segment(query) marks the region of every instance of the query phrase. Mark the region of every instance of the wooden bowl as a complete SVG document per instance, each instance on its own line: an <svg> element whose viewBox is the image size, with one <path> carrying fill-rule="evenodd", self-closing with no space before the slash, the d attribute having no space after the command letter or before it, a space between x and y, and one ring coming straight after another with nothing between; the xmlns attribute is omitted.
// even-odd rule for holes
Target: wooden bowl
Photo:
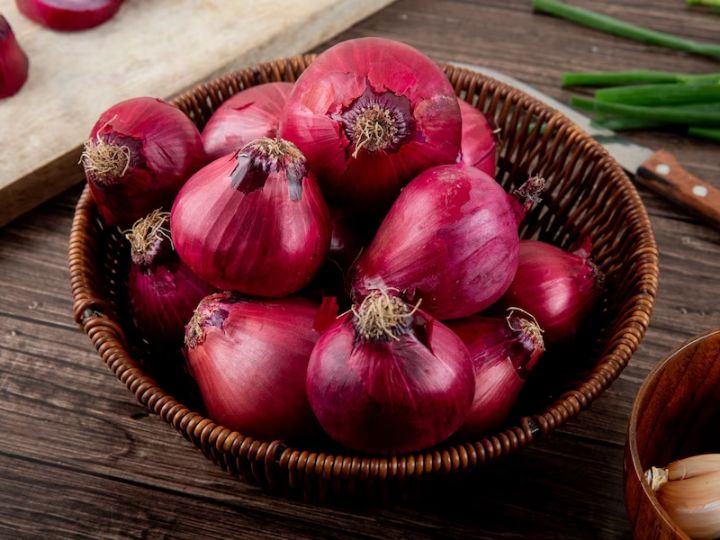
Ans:
<svg viewBox="0 0 720 540"><path fill-rule="evenodd" d="M625 452L625 500L628 515L633 526L636 539L689 539L663 508L645 480L644 472L652 466L663 467L672 461L697 454L720 451L720 362L720 330L716 330L692 339L659 363L644 381L636 397L630 417Z"/></svg>
<svg viewBox="0 0 720 540"><path fill-rule="evenodd" d="M520 91L477 73L451 66L443 67L458 95L479 108L501 131L497 180L508 190L518 186L531 174L543 175L549 184L542 203L530 213L521 232L526 238L539 238L567 249L590 234L593 241L592 257L606 276L604 296L578 347L547 356L533 374L515 411L503 428L477 441L452 440L425 451L389 457L359 454L319 440L300 442L257 440L214 423L192 404L189 394L153 377L144 356L127 310L127 245L118 230L105 228L99 220L93 200L86 188L77 206L70 240L69 257L75 318L93 342L106 364L149 410L157 413L222 468L269 489L321 499L356 494L381 495L410 492L434 479L463 476L485 464L525 446L574 417L610 385L630 359L644 335L654 303L658 276L657 251L649 220L637 192L617 163L609 157L603 148L562 115ZM197 86L172 101L201 127L224 100L242 89L265 82L295 80L315 57L309 55L271 62L234 72Z"/></svg>

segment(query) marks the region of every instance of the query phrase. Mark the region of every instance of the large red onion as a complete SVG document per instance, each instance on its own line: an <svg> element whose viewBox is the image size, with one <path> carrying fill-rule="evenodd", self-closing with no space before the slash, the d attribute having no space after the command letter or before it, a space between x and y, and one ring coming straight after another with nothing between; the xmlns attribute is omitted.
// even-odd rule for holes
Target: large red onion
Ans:
<svg viewBox="0 0 720 540"><path fill-rule="evenodd" d="M277 138L280 122L286 101L293 85L286 82L276 82L263 84L245 89L224 102L211 117L202 132L203 144L209 159L215 159L240 149L256 139L264 137Z"/></svg>
<svg viewBox="0 0 720 540"><path fill-rule="evenodd" d="M388 206L405 182L421 171L431 166L455 161L460 148L461 122L459 107L452 87L438 66L423 54L408 45L382 38L361 38L342 42L327 50L316 59L299 78L288 100L282 132L284 137L294 142L306 155L311 168L317 173L324 192L332 200L339 201L375 214Z"/></svg>
<svg viewBox="0 0 720 540"><path fill-rule="evenodd" d="M482 113L476 108L462 99L458 99L462 121L462 134L460 159L465 163L476 167L494 178L496 173L496 141L495 130Z"/></svg>
<svg viewBox="0 0 720 540"><path fill-rule="evenodd" d="M0 98L5 98L14 95L19 91L26 81L28 76L29 62L28 57L18 43L10 26L5 17L0 14Z"/></svg>
<svg viewBox="0 0 720 540"><path fill-rule="evenodd" d="M172 236L181 259L200 277L217 287L256 296L278 297L287 295L304 287L311 280L327 254L330 238L329 213L312 172L306 168L304 157L292 143L279 139L258 139L237 153L220 158L202 169L191 178L176 197L171 216Z"/></svg>
<svg viewBox="0 0 720 540"><path fill-rule="evenodd" d="M156 208L168 206L187 178L201 166L205 159L200 133L190 119L178 109L161 100L147 97L139 97L120 102L103 113L93 127L82 156L82 161L90 188L101 215L108 225L128 225L143 217Z"/></svg>
<svg viewBox="0 0 720 540"><path fill-rule="evenodd" d="M318 305L303 299L291 298L263 301L242 300L230 292L210 295L201 301L186 329L186 356L191 373L197 382L209 416L222 425L249 435L269 439L290 438L311 432L316 425L308 403L305 388L305 377L310 354L319 334L313 327L318 313Z"/></svg>
<svg viewBox="0 0 720 540"><path fill-rule="evenodd" d="M447 326L462 339L470 352L475 374L475 397L469 413L459 431L461 435L468 437L477 437L490 430L499 427L507 418L524 384L528 374L544 351L544 344L541 331L533 317L516 310L511 310L506 318L495 318L475 316L449 322Z"/></svg>
<svg viewBox="0 0 720 540"><path fill-rule="evenodd" d="M122 0L16 0L19 11L32 20L48 28L63 31L73 31L91 28L99 25L113 17L122 5Z"/></svg>
<svg viewBox="0 0 720 540"><path fill-rule="evenodd" d="M407 298L422 298L424 309L438 319L460 318L476 313L489 306L501 297L511 282L517 269L519 237L515 203L491 177L478 169L462 164L435 167L420 174L403 191L386 216L371 244L358 260L353 287L356 295L362 297L370 290L386 287L398 288Z"/></svg>
<svg viewBox="0 0 720 540"><path fill-rule="evenodd" d="M395 453L415 451L440 443L459 427L470 407L474 391L474 377L468 351L459 338L445 326L423 312L412 309L398 297L386 291L372 291L352 314L345 315L323 333L312 352L307 373L307 390L312 409L323 428L334 439L350 449L376 453Z"/></svg>
<svg viewBox="0 0 720 540"><path fill-rule="evenodd" d="M502 300L502 304L507 307L518 307L533 314L543 330L546 343L551 344L562 342L574 337L582 320L591 311L601 292L603 279L601 272L589 259L589 248L583 247L573 254L546 243L533 240L525 240L520 243L518 272Z"/></svg>
<svg viewBox="0 0 720 540"><path fill-rule="evenodd" d="M169 229L169 213L155 210L146 217L139 220L126 235L130 243L132 264L130 271L128 286L131 310L136 324L151 345L181 347L184 329L199 301L214 290L203 282L181 263L173 248Z"/></svg>

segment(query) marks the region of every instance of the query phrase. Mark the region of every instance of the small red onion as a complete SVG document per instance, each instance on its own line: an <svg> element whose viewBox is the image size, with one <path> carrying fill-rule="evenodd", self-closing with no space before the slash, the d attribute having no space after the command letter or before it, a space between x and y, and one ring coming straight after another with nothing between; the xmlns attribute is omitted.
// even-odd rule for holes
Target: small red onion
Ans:
<svg viewBox="0 0 720 540"><path fill-rule="evenodd" d="M496 173L496 141L495 130L482 113L476 108L462 99L458 99L462 121L462 133L460 158L465 164L474 166L494 178Z"/></svg>
<svg viewBox="0 0 720 540"><path fill-rule="evenodd" d="M312 172L307 169L304 157L293 144L281 139L258 139L235 154L220 158L202 169L191 178L176 197L171 216L172 236L181 259L200 277L219 288L236 291L255 296L278 297L290 294L307 285L322 263L327 253L330 240L329 213Z"/></svg>
<svg viewBox="0 0 720 540"><path fill-rule="evenodd" d="M506 318L472 317L449 322L447 326L460 337L470 352L475 374L475 397L469 413L459 431L460 436L477 437L488 431L499 427L507 418L525 382L526 378L544 351L544 344L541 330L532 316L516 310L510 310Z"/></svg>
<svg viewBox="0 0 720 540"><path fill-rule="evenodd" d="M282 130L283 136L296 144L307 157L309 165L317 174L324 192L329 198L369 213L375 213L387 207L398 194L403 184L421 171L431 166L455 161L460 148L461 122L459 107L452 87L438 66L430 59L412 47L395 41L378 38L362 38L341 42L320 55L299 78L288 100Z"/></svg>
<svg viewBox="0 0 720 540"><path fill-rule="evenodd" d="M155 210L146 217L138 220L126 235L131 247L131 266L128 285L131 310L137 326L152 346L180 347L183 339L184 329L199 301L214 290L203 282L181 263L173 248L169 229L169 213Z"/></svg>
<svg viewBox="0 0 720 540"><path fill-rule="evenodd" d="M405 188L388 213L369 247L361 256L357 264L353 288L356 295L362 297L370 290L389 287L398 288L407 298L422 298L424 309L438 319L460 318L479 312L499 299L510 284L517 268L519 237L515 203L491 177L478 169L463 164L437 166L420 174Z"/></svg>
<svg viewBox="0 0 720 540"><path fill-rule="evenodd" d="M202 165L205 159L200 133L190 119L178 109L161 100L147 97L139 97L120 102L103 113L93 127L82 156L82 161L90 188L101 216L108 225L128 225L145 216L154 209L169 205L186 179Z"/></svg>
<svg viewBox="0 0 720 540"><path fill-rule="evenodd" d="M286 82L276 82L263 84L246 89L233 96L222 104L211 117L202 132L203 144L208 157L213 160L241 149L249 143L263 137L275 138L278 134L280 122L286 101L293 85Z"/></svg>
<svg viewBox="0 0 720 540"><path fill-rule="evenodd" d="M28 57L18 43L10 26L4 16L0 15L0 98L5 98L14 95L19 91L26 81L28 76L29 62Z"/></svg>
<svg viewBox="0 0 720 540"><path fill-rule="evenodd" d="M544 338L548 345L566 341L575 336L581 322L592 309L602 290L603 275L589 259L589 248L583 247L575 253L570 253L546 243L533 240L525 240L520 243L518 272L502 300L503 306L520 308L533 314L544 332Z"/></svg>
<svg viewBox="0 0 720 540"><path fill-rule="evenodd" d="M16 0L19 11L31 20L51 29L63 31L73 31L87 29L100 25L113 17L122 5L122 0Z"/></svg>
<svg viewBox="0 0 720 540"><path fill-rule="evenodd" d="M474 377L468 351L459 338L445 326L423 312L413 309L389 291L372 291L352 314L345 315L324 332L313 349L307 373L307 391L312 409L325 431L340 444L355 450L377 453L400 453L420 450L442 442L458 428L468 412L474 392Z"/></svg>
<svg viewBox="0 0 720 540"><path fill-rule="evenodd" d="M290 438L311 432L316 425L308 403L305 388L305 377L310 354L319 334L313 327L318 313L318 306L307 300L296 298L287 298L268 301L245 301L230 293L219 293L207 297L201 301L186 329L186 356L191 373L197 382L210 418L228 428L253 436L267 439Z"/></svg>

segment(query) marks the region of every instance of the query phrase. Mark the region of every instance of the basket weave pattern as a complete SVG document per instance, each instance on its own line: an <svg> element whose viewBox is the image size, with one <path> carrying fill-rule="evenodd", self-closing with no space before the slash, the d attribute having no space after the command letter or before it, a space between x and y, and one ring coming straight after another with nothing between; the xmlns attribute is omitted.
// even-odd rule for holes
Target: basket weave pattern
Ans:
<svg viewBox="0 0 720 540"><path fill-rule="evenodd" d="M499 82L464 69L444 65L445 72L459 96L476 105L501 131L498 180L508 190L518 186L531 174L540 174L549 184L542 203L531 212L522 231L523 237L535 237L567 248L589 234L593 240L593 259L607 276L600 323L588 349L592 367L572 386L536 415L522 417L516 425L477 441L445 444L423 452L392 457L326 453L287 446L284 442L257 440L228 429L189 409L158 386L128 351L127 317L119 316L118 299L126 295L122 262L127 260L127 247L119 232L103 228L87 187L78 201L70 238L69 260L75 319L87 334L107 365L147 409L159 415L223 469L271 490L303 492L308 496L324 498L392 485L408 485L419 480L469 471L529 444L537 436L547 434L576 415L608 387L626 365L646 331L655 297L658 277L658 255L649 220L637 192L617 164L597 144L560 114L521 92ZM172 101L202 127L217 107L230 96L247 87L272 81L294 81L315 57L306 55L241 70L197 86Z"/></svg>

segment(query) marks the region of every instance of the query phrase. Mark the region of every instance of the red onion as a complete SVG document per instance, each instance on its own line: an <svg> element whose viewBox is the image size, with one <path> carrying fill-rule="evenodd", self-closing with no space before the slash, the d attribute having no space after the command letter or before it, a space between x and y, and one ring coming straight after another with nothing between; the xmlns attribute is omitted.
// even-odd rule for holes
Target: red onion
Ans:
<svg viewBox="0 0 720 540"><path fill-rule="evenodd" d="M185 324L189 321L199 301L214 290L203 282L181 263L173 248L168 227L170 214L156 209L146 217L138 220L126 235L130 243L132 263L128 286L132 313L137 326L152 345L165 345L181 347Z"/></svg>
<svg viewBox="0 0 720 540"><path fill-rule="evenodd" d="M311 431L316 424L308 404L305 388L305 375L311 351L319 335L313 326L319 307L306 299L288 298L266 301L251 301L243 300L229 292L210 295L201 301L186 329L186 355L191 373L197 382L210 418L224 426L252 436L270 439L295 437Z"/></svg>
<svg viewBox="0 0 720 540"><path fill-rule="evenodd" d="M200 277L219 288L232 290L256 296L278 297L287 295L307 285L322 263L328 250L330 238L329 214L313 174L306 167L305 158L293 144L281 139L259 139L238 152L218 159L195 174L178 194L172 210L171 222L172 236L181 259Z"/></svg>
<svg viewBox="0 0 720 540"><path fill-rule="evenodd" d="M323 333L312 352L307 373L307 390L312 409L323 428L336 441L351 449L376 453L396 453L420 450L439 443L451 435L461 424L470 407L474 391L472 364L467 349L454 333L428 315L409 306L390 291L372 291L352 314L345 315Z"/></svg>
<svg viewBox="0 0 720 540"><path fill-rule="evenodd" d="M29 65L29 61L27 56L17 41L11 28L4 16L0 15L0 98L5 98L16 94L21 88L27 80Z"/></svg>
<svg viewBox="0 0 720 540"><path fill-rule="evenodd" d="M462 99L458 99L462 121L462 134L460 159L465 163L476 167L494 178L496 173L496 138L494 129L483 114L473 106Z"/></svg>
<svg viewBox="0 0 720 540"><path fill-rule="evenodd" d="M494 318L474 316L448 323L449 328L458 335L469 349L475 372L475 397L470 410L459 432L462 436L477 437L489 430L499 427L507 418L524 384L528 374L544 351L544 345L541 330L532 316L516 310L510 310L506 318Z"/></svg>
<svg viewBox="0 0 720 540"><path fill-rule="evenodd" d="M489 306L501 297L513 279L517 267L519 238L515 203L491 177L478 169L462 164L440 166L427 170L414 179L403 191L386 216L370 246L361 256L357 264L353 287L355 293L361 297L376 288L393 287L401 290L409 298L422 298L424 309L438 319L460 318L476 313Z"/></svg>
<svg viewBox="0 0 720 540"><path fill-rule="evenodd" d="M82 155L82 161L90 188L101 215L108 225L127 225L145 216L154 209L169 205L187 178L201 166L205 158L200 135L192 121L178 109L158 99L146 97L128 99L113 106L102 114L93 128Z"/></svg>
<svg viewBox="0 0 720 540"><path fill-rule="evenodd" d="M310 166L318 175L323 190L329 198L364 209L367 214L389 206L405 182L421 171L431 166L455 161L460 147L461 125L459 107L452 87L438 66L423 54L408 45L382 38L361 38L342 42L322 53L299 78L288 100L282 133L284 137L294 142L306 155Z"/></svg>
<svg viewBox="0 0 720 540"><path fill-rule="evenodd" d="M603 277L601 273L589 259L589 248L583 247L575 253L569 253L549 244L533 240L525 240L520 243L519 265L516 276L502 300L502 304L507 307L518 307L533 314L543 330L546 343L553 344L567 340L573 337L584 317L591 311L601 292Z"/></svg>
<svg viewBox="0 0 720 540"><path fill-rule="evenodd" d="M122 0L16 0L19 11L32 20L48 28L63 31L73 31L87 29L100 25L114 16L122 4Z"/></svg>
<svg viewBox="0 0 720 540"><path fill-rule="evenodd" d="M276 82L263 84L246 89L233 96L221 105L209 120L202 133L204 147L209 159L215 159L238 150L258 138L267 137L273 138L278 135L279 125L287 97L292 89L292 83Z"/></svg>

